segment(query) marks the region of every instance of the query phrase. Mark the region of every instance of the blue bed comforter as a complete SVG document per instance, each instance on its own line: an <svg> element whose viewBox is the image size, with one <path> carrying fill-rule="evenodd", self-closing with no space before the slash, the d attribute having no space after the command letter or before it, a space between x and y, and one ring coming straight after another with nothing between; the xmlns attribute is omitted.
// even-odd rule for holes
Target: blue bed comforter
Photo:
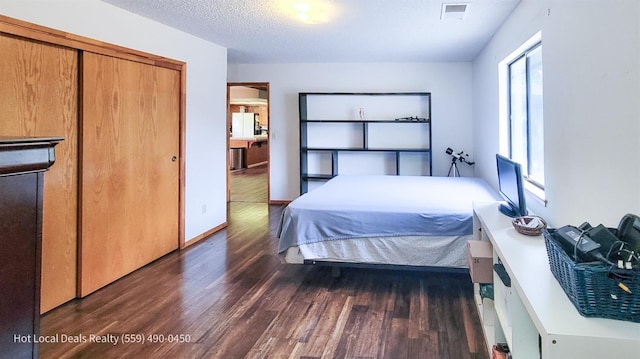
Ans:
<svg viewBox="0 0 640 359"><path fill-rule="evenodd" d="M359 175L339 175L318 188L301 196L289 204L283 214L278 229L280 254L292 246L329 240L370 237L406 236L410 235L429 236L444 236L467 235L472 233L472 202L493 201L499 200L499 196L483 179L462 177L453 178L445 177L413 176Z"/></svg>

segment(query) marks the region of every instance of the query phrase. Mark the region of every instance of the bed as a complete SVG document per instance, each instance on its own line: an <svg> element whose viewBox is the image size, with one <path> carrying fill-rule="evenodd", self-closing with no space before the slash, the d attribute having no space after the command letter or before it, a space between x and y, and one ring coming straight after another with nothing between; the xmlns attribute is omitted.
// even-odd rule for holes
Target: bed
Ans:
<svg viewBox="0 0 640 359"><path fill-rule="evenodd" d="M459 268L467 268L466 243L472 236L473 219L472 203L500 200L498 194L483 179L463 177L402 176L386 175L338 175L314 190L303 195L291 202L284 210L277 231L279 242L278 250L286 263L334 263Z"/></svg>

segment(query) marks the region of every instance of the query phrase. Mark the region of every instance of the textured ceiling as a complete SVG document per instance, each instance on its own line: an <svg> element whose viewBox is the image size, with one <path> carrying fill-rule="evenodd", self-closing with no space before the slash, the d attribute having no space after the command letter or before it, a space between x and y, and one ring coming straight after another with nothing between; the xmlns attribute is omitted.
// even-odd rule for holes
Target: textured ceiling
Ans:
<svg viewBox="0 0 640 359"><path fill-rule="evenodd" d="M228 63L352 62L401 62L472 61L520 0L466 0L460 1L414 0L101 0L228 48ZM294 12L294 4L303 2L310 3L313 9L319 9L319 20L314 24L303 23ZM442 4L468 4L464 20L440 20Z"/></svg>

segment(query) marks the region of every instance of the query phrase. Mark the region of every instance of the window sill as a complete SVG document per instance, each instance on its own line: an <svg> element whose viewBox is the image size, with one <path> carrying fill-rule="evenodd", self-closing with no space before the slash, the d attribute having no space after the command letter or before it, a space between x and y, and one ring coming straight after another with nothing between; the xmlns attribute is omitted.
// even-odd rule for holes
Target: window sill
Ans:
<svg viewBox="0 0 640 359"><path fill-rule="evenodd" d="M540 189L540 188L532 184L527 181L524 181L524 188L529 195L536 200L545 207L546 207L548 202L546 199L545 193L544 189Z"/></svg>

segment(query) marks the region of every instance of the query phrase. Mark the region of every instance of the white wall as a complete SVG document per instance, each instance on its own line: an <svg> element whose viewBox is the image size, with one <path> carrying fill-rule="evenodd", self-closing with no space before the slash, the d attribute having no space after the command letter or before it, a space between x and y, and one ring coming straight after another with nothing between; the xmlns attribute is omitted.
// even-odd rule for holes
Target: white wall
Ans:
<svg viewBox="0 0 640 359"><path fill-rule="evenodd" d="M97 0L1 0L0 5L0 14L71 33L182 61L187 62L186 139L186 168L185 237L187 241L225 222L226 218L226 72L226 48L203 40Z"/></svg>
<svg viewBox="0 0 640 359"><path fill-rule="evenodd" d="M473 105L475 138L474 149L478 162L476 174L485 178L495 186L496 181L494 156L498 149L498 62L538 31L542 30L544 85L545 166L545 184L548 203L546 208L536 201L529 200L530 208L556 226L568 224L578 225L584 221L616 227L624 213L640 213L640 105L640 3L636 0L585 0L577 1L555 0L546 1L523 0L473 63Z"/></svg>
<svg viewBox="0 0 640 359"><path fill-rule="evenodd" d="M298 92L432 92L433 167L434 175L446 175L451 157L445 154L445 148L450 147L470 153L473 144L471 100L472 94L471 63L419 63L397 64L390 63L310 64L248 64L228 66L228 81L233 82L270 82L270 88L270 199L275 200L290 200L299 196L299 135ZM473 175L473 168L463 164L460 168L463 175Z"/></svg>

